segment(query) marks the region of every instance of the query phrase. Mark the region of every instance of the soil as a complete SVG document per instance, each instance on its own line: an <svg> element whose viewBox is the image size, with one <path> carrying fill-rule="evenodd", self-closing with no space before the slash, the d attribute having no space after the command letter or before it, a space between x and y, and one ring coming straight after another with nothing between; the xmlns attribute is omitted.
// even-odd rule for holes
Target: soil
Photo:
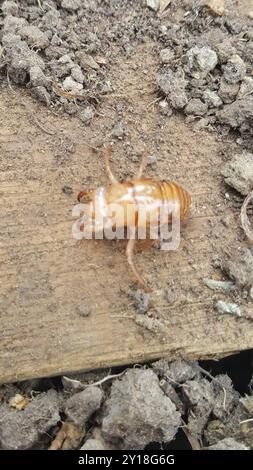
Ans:
<svg viewBox="0 0 253 470"><path fill-rule="evenodd" d="M73 308L81 322L91 318L95 334L90 333L89 344L102 341L108 330L96 332L97 306L102 306L102 313L123 318L121 335L139 325L135 340L155 334L161 342L165 331L172 344L178 324L184 333L184 344L195 343L205 330L207 347L204 355L212 354L212 341L208 344L209 315L216 307L218 340L224 342L233 321L233 342L240 335L236 316L243 316L252 325L252 247L248 247L238 219L242 199L252 188L249 170L252 157L253 100L252 57L253 46L252 20L247 1L172 1L162 14L152 8L152 2L119 0L82 2L71 0L39 2L30 1L0 1L2 27L0 53L1 83L0 119L1 159L1 196L3 203L0 226L4 259L0 302L2 331L9 331L10 317L19 332L10 347L7 334L3 371L4 379L14 382L14 377L34 377L24 355L17 360L21 335L32 352L34 331L52 325L51 312L58 311L59 335L52 333L50 340L55 357L67 348L71 359L75 354L65 333L67 322L70 336L80 329L79 320L73 320ZM186 435L192 447L252 448L252 391L249 387L239 396L236 385L221 375L214 379L203 372L196 363L169 362L128 370L120 377L98 384L110 371L69 378L46 379L1 386L0 443L3 449L52 448L145 448L151 441L172 445L183 419L187 424ZM81 188L107 184L100 150L113 141L112 167L121 181L136 173L143 147L149 150L147 175L157 179L170 178L176 180L192 193L194 202L188 226L183 228L180 255L171 252L169 258L155 248L137 254L138 267L157 294L149 295L135 288L125 260L124 247L118 242L88 243L84 249L73 240L66 241L64 233L72 222L71 209ZM54 363L47 343L34 349L34 364L46 357L48 363ZM95 383L90 399L85 382ZM203 278L230 284L203 284ZM152 407L153 418L149 421L144 411ZM16 361L15 373L9 373L9 363ZM139 419L145 431L140 439L138 431ZM60 416L65 416L65 432L61 431ZM168 304L175 307L169 320L167 314ZM27 325L27 318L36 318L36 324ZM37 426L39 406L44 412ZM126 417L131 411L132 421L126 423ZM190 321L185 327L185 309ZM244 344L251 344L249 332ZM249 376L248 385L253 371L248 364ZM149 380L150 391L143 385ZM204 328L196 334L199 324ZM84 340L80 332L79 345ZM49 371L46 366L41 376Z"/></svg>

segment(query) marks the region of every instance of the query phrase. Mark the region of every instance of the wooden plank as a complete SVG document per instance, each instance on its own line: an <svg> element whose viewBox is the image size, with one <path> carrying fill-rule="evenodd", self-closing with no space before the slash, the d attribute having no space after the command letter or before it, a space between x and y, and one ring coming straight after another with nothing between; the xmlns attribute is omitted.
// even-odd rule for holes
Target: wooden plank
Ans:
<svg viewBox="0 0 253 470"><path fill-rule="evenodd" d="M54 115L17 89L15 96L9 90L1 91L0 115L1 127L0 195L1 199L0 236L1 281L0 295L0 380L4 382L123 364L141 362L164 356L172 357L178 354L193 358L222 356L253 346L252 325L249 320L218 316L213 307L215 299L224 298L203 285L203 277L218 277L222 274L213 267L212 258L215 254L223 256L236 243L243 247L243 242L238 241L239 227L238 215L224 196L224 189L220 176L224 146L211 134L193 132L178 115L161 123L156 109L146 113L150 95L140 97L133 84L128 90L127 99L136 104L135 117L128 121L128 137L134 150L128 153L129 145L126 141L116 145L113 165L121 177L136 170L137 165L129 157L141 148L140 137L144 131L147 146L158 156L157 168L148 168L148 176L176 179L192 192L195 201L193 217L183 229L181 245L177 252L163 252L152 249L136 255L136 264L153 286L151 317L160 320L158 331L151 331L135 323L136 311L129 292L133 286L133 279L127 265L122 243L101 241L76 242L71 235L72 220L71 213L77 193L83 186L97 186L106 182L102 161L86 144L96 145L108 140L109 130L115 119L113 111L116 100L113 96L102 104L101 116L96 117L90 128L83 126L77 118ZM169 305L164 294L165 288L173 283L178 297L173 305ZM43 133L31 116L36 116L44 126L54 132L53 136ZM80 316L80 308L83 304L91 306L91 314L87 317ZM246 300L241 299L242 311L249 316L252 309ZM223 225L221 219L226 213L230 218L229 228ZM67 195L61 190L66 185L73 188L73 194ZM114 81L128 79L123 69ZM111 110L104 125L103 113L108 112L108 105ZM228 143L226 149L233 150L233 143Z"/></svg>

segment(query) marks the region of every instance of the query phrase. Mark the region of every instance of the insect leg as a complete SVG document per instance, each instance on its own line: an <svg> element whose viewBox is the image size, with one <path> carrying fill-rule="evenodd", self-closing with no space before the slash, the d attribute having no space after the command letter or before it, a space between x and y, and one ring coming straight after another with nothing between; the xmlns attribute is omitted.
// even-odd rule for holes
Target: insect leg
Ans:
<svg viewBox="0 0 253 470"><path fill-rule="evenodd" d="M140 166L138 171L136 175L136 179L140 179L147 164L147 158L148 154L147 150L144 150L144 152L142 154Z"/></svg>
<svg viewBox="0 0 253 470"><path fill-rule="evenodd" d="M112 184L118 184L118 182L114 175L113 174L110 167L109 157L111 156L112 152L112 146L110 146L103 151L103 155L105 162L105 167L107 175Z"/></svg>
<svg viewBox="0 0 253 470"><path fill-rule="evenodd" d="M127 259L128 263L132 270L141 287L146 291L144 292L152 292L152 291L147 285L136 269L133 263L133 258L135 242L137 240L133 239L129 239L127 245L126 251Z"/></svg>

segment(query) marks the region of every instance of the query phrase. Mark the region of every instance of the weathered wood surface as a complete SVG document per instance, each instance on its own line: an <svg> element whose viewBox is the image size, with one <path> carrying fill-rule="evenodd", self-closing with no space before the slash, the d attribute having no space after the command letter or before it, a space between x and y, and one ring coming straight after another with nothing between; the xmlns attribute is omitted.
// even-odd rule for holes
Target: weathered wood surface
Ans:
<svg viewBox="0 0 253 470"><path fill-rule="evenodd" d="M155 111L143 114L148 102L144 99L139 104L139 125L133 119L128 129L132 146L139 149L139 132L148 133L147 143L158 158L157 168L147 170L150 176L173 178L190 190L196 202L195 215L184 229L180 249L176 252L161 252L151 249L136 255L136 264L154 287L152 315L160 320L162 327L156 333L136 324L134 320L136 312L128 292L133 285L133 279L126 263L124 249L121 243L97 241L77 242L71 236L72 219L71 212L77 193L83 185L97 185L106 183L102 160L85 143L96 144L108 140L108 127L103 127L103 116L98 116L90 128L85 128L77 118L56 117L19 90L15 96L9 90L1 92L0 115L0 142L1 146L0 181L1 212L0 225L1 284L0 289L0 380L3 382L122 364L137 363L164 356L172 357L178 354L193 358L221 356L253 346L252 323L248 320L218 315L213 307L215 299L224 297L203 286L202 277L218 278L221 274L212 265L212 256L228 251L240 232L238 215L224 197L225 188L220 177L221 154L225 145L216 141L213 135L193 132L177 117L166 121L162 130ZM125 145L120 143L116 145L115 166L120 177L135 169L137 165L127 158ZM178 297L173 305L169 305L164 295L164 289L173 283ZM80 304L91 306L91 314L87 317L80 316ZM165 140L157 151L153 140L159 131ZM226 212L231 219L228 229L220 221ZM73 194L67 195L61 189L66 185L73 188ZM53 135L47 134L38 126L36 119L40 121ZM246 303L241 307L246 314L251 315L250 307Z"/></svg>

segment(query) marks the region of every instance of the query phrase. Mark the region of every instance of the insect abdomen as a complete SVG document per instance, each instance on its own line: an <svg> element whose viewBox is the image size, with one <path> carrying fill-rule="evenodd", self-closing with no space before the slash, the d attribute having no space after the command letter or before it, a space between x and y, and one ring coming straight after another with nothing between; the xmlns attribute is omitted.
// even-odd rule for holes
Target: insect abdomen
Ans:
<svg viewBox="0 0 253 470"><path fill-rule="evenodd" d="M158 183L160 183L163 197L163 201L171 203L172 211L180 211L180 217L185 217L188 213L191 202L191 198L189 193L178 184L174 182L170 181L162 181Z"/></svg>

